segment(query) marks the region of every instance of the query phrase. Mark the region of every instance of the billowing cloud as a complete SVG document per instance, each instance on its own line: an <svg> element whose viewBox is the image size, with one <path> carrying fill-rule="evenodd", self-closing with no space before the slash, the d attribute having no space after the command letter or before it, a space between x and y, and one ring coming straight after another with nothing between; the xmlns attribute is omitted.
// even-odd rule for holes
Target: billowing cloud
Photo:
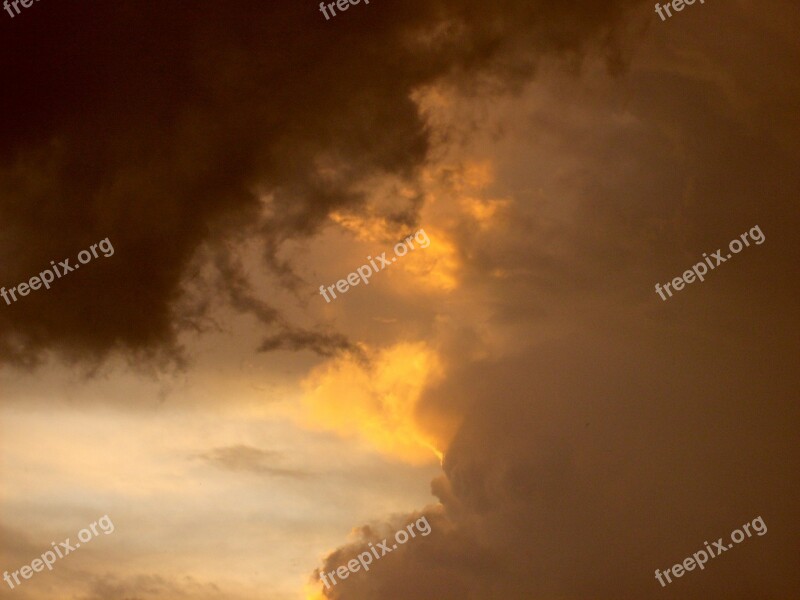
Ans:
<svg viewBox="0 0 800 600"><path fill-rule="evenodd" d="M623 598L745 599L790 597L800 584L796 567L797 495L797 302L798 80L797 7L789 2L697 4L664 23L639 1L412 0L397 6L373 1L327 22L312 3L184 6L180 4L37 5L22 18L2 20L5 92L0 99L8 122L0 134L0 283L8 287L108 236L116 252L0 311L0 361L31 366L51 352L68 359L98 361L116 351L143 360L181 357L179 333L202 329L218 300L259 324L253 352L312 350L325 359L315 366L275 352L265 378L284 376L262 403L223 383L202 391L216 411L207 422L162 427L165 411L143 437L115 412L97 433L49 416L47 431L72 431L73 452L49 452L60 436L5 435L13 446L16 508L32 497L53 512L113 489L120 505L141 511L115 533L114 573L99 562L57 574L93 598L237 597L239 581L252 588L264 548L286 555L280 567L310 573L309 597L360 599ZM327 305L315 290L356 268L324 243L373 245L377 251L421 225L431 237L431 247L408 256L375 282ZM329 570L422 513L434 531L329 590L322 589L313 567ZM755 224L767 235L765 244L749 248L667 302L652 287L669 280ZM770 529L663 589L653 576L758 515ZM430 484L438 505L398 491L443 457L442 473ZM225 517L240 524L234 552L193 553L230 533ZM296 464L322 477L269 477L283 496L252 487L253 475L290 475ZM125 558L159 559L152 542L160 536L172 562L137 568ZM257 282L243 247L250 244L270 274ZM137 402L117 379L108 384L110 403ZM29 554L25 535L16 535L3 556ZM390 459L345 478L374 451ZM28 392L17 393L45 405L59 390ZM218 415L244 407L244 423L226 424ZM280 426L287 413L314 435ZM252 363L229 377L257 380ZM326 439L292 455L292 442ZM630 71L619 72L621 49L629 51ZM191 431L190 450L173 442ZM263 420L279 431L247 429ZM185 498L206 502L186 513ZM127 478L108 477L128 463Z"/></svg>
<svg viewBox="0 0 800 600"><path fill-rule="evenodd" d="M285 3L239 6L170 4L43 6L2 22L0 53L15 59L5 63L2 108L9 125L3 128L0 160L0 250L5 255L0 280L7 288L28 280L56 260L71 257L98 240L109 237L117 250L114 258L91 266L0 310L0 355L4 361L31 365L50 349L73 359L100 358L112 351L130 351L141 359L178 352L177 333L197 319L204 302L184 306L182 293L198 248L245 228L261 236L266 262L282 277L292 266L276 255L283 241L312 233L333 210L361 203L357 183L378 174L411 178L425 158L430 139L411 96L418 87L448 76L466 84L481 72L500 84L527 79L540 52L577 53L591 40L600 40L616 56L615 29L622 11L635 0L559 3L508 1L493 3L418 0L399 7L374 4L326 22L314 4ZM268 303L257 307L259 315L275 317L277 308ZM413 205L396 219L407 224L415 220ZM302 339L293 333L289 347L301 346ZM275 322L273 334L285 329ZM271 341L266 347L286 347Z"/></svg>
<svg viewBox="0 0 800 600"><path fill-rule="evenodd" d="M784 3L768 11L750 3L714 8L706 2L654 32L622 80L611 81L593 64L579 77L565 76L555 64L517 99L499 95L486 103L457 100L430 116L453 135L435 150L455 164L489 155L496 175L486 194L511 201L497 206L489 232L452 218L449 233L464 261L457 297L470 295L475 325L455 320L450 303L441 320L454 322L440 355L449 368L443 380L421 392L420 409L435 407L464 417L445 453L444 474L431 483L442 506L426 508L439 516L427 544L408 545L366 574L354 574L331 590L317 589L324 597L349 599L636 598L737 599L790 596L800 582L792 561L796 553L798 448L789 423L797 419L797 280L786 275L796 270L798 213L791 208L800 185L796 172L798 122L790 108L800 91L790 77L800 53L787 22L798 22L798 10ZM668 281L758 223L766 237L665 302L653 291L654 283ZM761 515L769 533L749 538L662 589L653 573L669 568ZM710 28L730 39L748 39L748 50L730 54L709 40ZM325 558L320 570L331 571L360 546L347 543ZM484 129L459 146L460 123L469 123L481 116ZM460 204L469 214L485 215L469 200ZM401 522L415 513L386 520Z"/></svg>

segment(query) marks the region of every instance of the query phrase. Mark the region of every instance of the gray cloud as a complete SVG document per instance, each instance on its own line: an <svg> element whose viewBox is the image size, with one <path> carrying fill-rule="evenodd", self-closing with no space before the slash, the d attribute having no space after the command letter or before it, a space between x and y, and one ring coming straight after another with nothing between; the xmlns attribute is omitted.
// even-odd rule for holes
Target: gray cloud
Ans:
<svg viewBox="0 0 800 600"><path fill-rule="evenodd" d="M276 466L285 461L281 453L263 450L245 445L230 446L215 448L199 457L216 467L230 471L250 473L260 475L280 476L296 478L306 478L309 474L302 470L288 468L281 466Z"/></svg>

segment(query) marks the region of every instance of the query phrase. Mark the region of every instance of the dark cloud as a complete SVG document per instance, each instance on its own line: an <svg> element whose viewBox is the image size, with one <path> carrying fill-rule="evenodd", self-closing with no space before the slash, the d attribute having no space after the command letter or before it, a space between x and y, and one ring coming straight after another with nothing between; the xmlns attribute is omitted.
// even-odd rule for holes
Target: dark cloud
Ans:
<svg viewBox="0 0 800 600"><path fill-rule="evenodd" d="M287 329L283 332L266 338L257 350L267 352L280 349L295 351L303 349L309 349L321 356L330 356L342 352L350 352L363 361L367 359L361 348L349 340L345 335L338 333L329 333L315 332L297 329Z"/></svg>
<svg viewBox="0 0 800 600"><path fill-rule="evenodd" d="M475 281L500 268L513 275L486 283L492 326L519 336L513 356L470 362L470 331L448 346L448 382L427 392L422 405L463 415L463 424L445 455L444 475L432 483L442 507L427 544L409 544L363 577L352 576L327 593L331 599L611 599L668 598L717 600L791 597L800 582L796 567L800 454L793 425L800 415L795 398L800 379L796 366L800 358L797 268L798 121L793 107L800 91L793 74L800 56L800 45L788 24L800 21L798 9L788 4L713 7L708 3L661 28L609 96L579 97L586 88L555 77L550 83L563 94L541 101L552 89L536 88L531 127L518 135L541 135L521 156L496 157L506 184L539 190L539 195L518 195L501 232L459 231L458 246L475 252L465 267ZM765 244L748 248L699 283L663 303L653 291L654 282L667 281L757 223L766 235ZM747 540L662 589L654 570L664 571L760 515L768 533ZM325 559L327 572L357 548L347 545ZM707 33L712 30L724 39L747 39L747 47L723 48Z"/></svg>
<svg viewBox="0 0 800 600"><path fill-rule="evenodd" d="M99 4L38 4L14 18L3 18L0 48L4 89L0 102L6 119L0 138L0 280L7 288L30 278L54 261L70 256L108 236L117 254L58 281L50 291L39 291L0 311L0 357L7 362L33 365L44 351L55 351L71 359L100 359L112 351L127 351L138 359L177 355L176 333L198 316L180 304L188 266L201 244L247 227L261 235L268 264L290 281L290 266L275 257L282 241L312 233L333 208L359 205L360 196L350 191L357 180L382 172L412 177L428 149L427 133L408 94L415 88L445 76L462 77L481 71L506 84L529 77L538 52L577 53L591 38L609 42L620 14L633 0L552 3L509 0L493 3L421 0L397 5L373 3L326 22L313 2L254 3L122 2ZM339 166L342 176L333 182L319 175L320 160ZM258 195L271 195L269 214L262 219ZM257 306L260 316L275 317L275 306ZM402 214L403 223L413 222L413 215ZM295 341L267 346L298 346Z"/></svg>
<svg viewBox="0 0 800 600"><path fill-rule="evenodd" d="M314 583L320 583L320 571L328 573L356 558L363 552L369 552L369 543L375 546L384 540L388 540L388 547L392 547L394 534L424 515L430 527L430 533L425 536L418 534L403 545L373 561L368 571L361 570L329 587L326 593L328 598L352 598L381 597L384 591L391 587L390 598L400 597L425 599L444 598L470 598L472 577L453 577L448 568L457 563L465 566L462 576L476 569L486 569L494 563L492 557L454 528L442 511L440 507L430 507L425 511L361 527L355 533L358 539L352 543L341 547L325 557L323 568L315 571L311 578ZM463 543L461 552L449 553ZM408 578L408 573L413 573L414 580Z"/></svg>
<svg viewBox="0 0 800 600"><path fill-rule="evenodd" d="M330 598L440 599L485 598L650 598L662 593L674 598L783 598L800 584L794 564L798 522L796 469L800 463L794 432L784 424L800 417L791 392L800 382L797 375L788 375L799 354L796 347L767 361L752 361L752 352L768 351L757 334L730 347L713 346L700 333L682 338L680 354L665 343L663 330L628 336L586 331L503 363L473 365L453 375L450 384L434 392L438 396L468 399L465 423L445 457L445 477L433 483L445 511L432 522L433 535L381 560L379 567L360 577L352 576L329 593ZM766 536L750 538L700 571L690 573L663 591L653 576L656 568L665 569L760 515L769 527ZM327 557L323 567L329 571L351 559L358 547L346 546ZM793 345L786 335L774 340L783 350Z"/></svg>
<svg viewBox="0 0 800 600"><path fill-rule="evenodd" d="M216 286L228 300L231 307L240 312L252 315L270 332L258 347L257 352L269 352L277 350L288 350L293 351L308 350L325 357L342 352L349 352L363 356L363 351L344 334L300 327L293 325L276 309L261 299L254 293L240 261L231 249L221 246L215 250L213 260L218 276ZM294 288L297 283L297 277L291 272L278 265L277 269L279 273L291 279L287 287ZM191 297L198 298L196 293ZM206 287L205 292L210 292Z"/></svg>

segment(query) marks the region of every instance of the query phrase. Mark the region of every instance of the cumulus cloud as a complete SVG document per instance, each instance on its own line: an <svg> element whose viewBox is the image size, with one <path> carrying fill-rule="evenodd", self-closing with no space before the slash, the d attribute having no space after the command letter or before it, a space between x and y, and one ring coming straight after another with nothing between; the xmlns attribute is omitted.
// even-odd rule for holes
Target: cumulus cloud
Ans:
<svg viewBox="0 0 800 600"><path fill-rule="evenodd" d="M465 422L445 455L445 475L432 485L443 506L428 543L407 545L368 574L348 578L326 596L332 598L549 598L647 598L661 591L652 573L670 567L703 546L761 514L772 529L794 530L798 523L792 500L798 490L789 481L798 456L791 433L780 423L798 412L788 399L798 377L785 377L794 357L774 357L769 365L751 363L746 342L733 348L709 347L701 334L684 338L679 355L663 342L663 332L621 336L605 330L602 337L585 330L580 336L567 338L499 364L484 361L458 373L437 394L467 400ZM778 598L798 585L791 563L792 537L768 535L747 541L714 561L704 573L693 573L672 587L683 598L748 598L756 590ZM329 572L359 549L348 544L327 557L322 568ZM764 391L761 381L781 382ZM769 440L760 437L763 430L774 432ZM772 455L787 459L775 464ZM733 367L737 376L725 375Z"/></svg>
<svg viewBox="0 0 800 600"><path fill-rule="evenodd" d="M431 486L441 505L425 508L434 532L325 594L346 599L645 598L662 592L652 574L760 514L771 533L748 541L665 591L681 598L789 597L798 587L795 541L798 456L795 432L798 346L796 301L798 152L796 8L788 2L698 7L656 27L625 78L609 84L606 66L618 67L631 9L653 10L634 0L568 2L413 0L400 6L373 3L326 22L313 4L199 5L171 4L40 6L0 38L9 84L0 101L9 120L0 145L0 249L6 257L0 282L13 284L107 236L117 253L10 307L0 305L0 358L30 365L51 349L71 358L102 358L115 349L146 357L178 354L177 333L204 312L181 302L200 248L210 248L222 295L235 310L252 314L265 329L261 351L311 349L332 359L306 378L304 424L355 437L395 458L419 463L444 450L444 473ZM475 200L452 182L470 169L443 169L440 200L425 277L448 301L423 307L402 326L417 334L429 322L431 340L378 341L366 359L345 335L295 326L277 303L258 298L226 239L258 236L264 260L284 286L297 292L302 282L280 250L286 242L312 236L329 217L348 228L410 231L424 208L418 177L437 160L456 163L470 153L488 161L496 178L475 176L488 197ZM679 274L699 258L758 223L768 240L664 305L651 288ZM121 581L106 578L95 585L94 597L217 596L218 589L200 584L185 588L150 578ZM547 87L526 88L541 56L580 57L592 42L604 50L605 68L586 67L581 82L550 73ZM203 456L212 465L237 472L283 474L271 453L248 445L215 448ZM396 515L366 528L323 560L327 571L411 517ZM368 184L380 179L411 184L398 209L365 206ZM463 221L446 212L452 204L471 216Z"/></svg>
<svg viewBox="0 0 800 600"><path fill-rule="evenodd" d="M745 3L671 22L671 31L658 30L634 59L629 75L611 84L591 66L577 79L552 71L517 100L466 101L441 111L444 128L481 117L485 126L473 142L447 145L447 159L489 155L497 166L491 190L511 199L495 229L485 234L459 220L450 232L464 262L459 294L471 296L480 324L453 331L442 357L449 367L444 381L421 392L420 406L453 412L464 420L445 452L444 473L431 484L442 506L430 508L438 517L427 545L409 545L364 577L352 576L324 594L330 598L444 599L483 598L648 598L666 594L690 600L788 596L799 584L791 535L769 537L777 528L798 529L796 471L800 458L789 422L796 420L797 358L797 280L786 275L796 269L798 212L790 209L796 196L797 120L789 108L800 90L787 78L798 58L798 46L785 22L798 22L798 10L783 2L770 13ZM656 281L666 282L755 224L775 234L761 246L743 251L706 280L663 302L652 290ZM775 524L764 537L751 538L662 590L655 575L758 516ZM750 47L732 56L709 41L710 27L730 38L745 37ZM348 543L326 558L321 569L331 571L360 546ZM474 345L494 350L481 356Z"/></svg>

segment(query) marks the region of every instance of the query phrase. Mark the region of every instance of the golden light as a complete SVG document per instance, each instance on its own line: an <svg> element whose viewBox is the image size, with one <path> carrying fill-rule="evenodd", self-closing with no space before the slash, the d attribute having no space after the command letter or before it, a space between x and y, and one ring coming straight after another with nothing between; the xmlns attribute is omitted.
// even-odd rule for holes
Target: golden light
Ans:
<svg viewBox="0 0 800 600"><path fill-rule="evenodd" d="M335 431L345 436L359 438L380 452L412 464L424 464L442 458L442 443L433 432L426 431L419 422L416 410L421 394L426 387L442 377L443 369L438 354L422 342L412 343L400 343L385 349L374 351L367 363L350 356L342 356L331 360L312 371L304 383L303 413L299 416L305 425L320 429Z"/></svg>

